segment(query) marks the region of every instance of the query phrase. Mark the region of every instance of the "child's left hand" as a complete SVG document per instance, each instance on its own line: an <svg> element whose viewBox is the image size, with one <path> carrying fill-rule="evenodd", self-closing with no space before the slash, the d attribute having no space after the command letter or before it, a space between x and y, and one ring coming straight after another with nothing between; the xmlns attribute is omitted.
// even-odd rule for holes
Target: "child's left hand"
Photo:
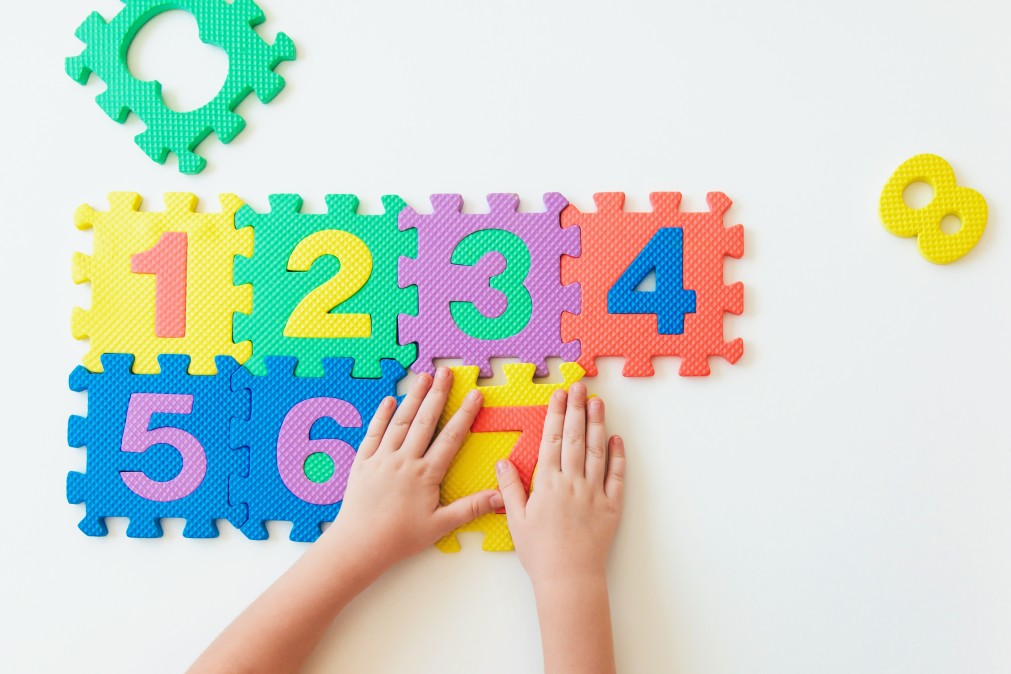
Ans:
<svg viewBox="0 0 1011 674"><path fill-rule="evenodd" d="M460 526L503 505L501 494L493 490L475 493L444 506L440 506L440 485L482 405L482 396L476 389L470 392L459 409L432 443L432 437L447 400L452 381L452 372L446 368L439 368L434 379L426 374L420 375L398 409L393 398L384 399L370 424L366 437L360 446L350 472L347 490L340 513L319 542L326 546L332 541L347 553L349 547L379 567L379 571L434 544L437 540Z"/></svg>

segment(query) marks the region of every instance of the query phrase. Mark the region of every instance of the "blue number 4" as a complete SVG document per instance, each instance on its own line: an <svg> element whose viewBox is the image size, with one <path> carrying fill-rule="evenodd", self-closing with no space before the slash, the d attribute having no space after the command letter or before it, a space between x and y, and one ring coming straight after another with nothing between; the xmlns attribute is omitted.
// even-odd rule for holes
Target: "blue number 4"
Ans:
<svg viewBox="0 0 1011 674"><path fill-rule="evenodd" d="M684 315L696 312L696 291L684 289L683 270L683 230L679 228L663 228L658 230L608 292L608 312L612 314L655 314L658 319L658 333L671 335L684 333ZM652 291L642 291L636 289L653 269L656 273L656 288Z"/></svg>

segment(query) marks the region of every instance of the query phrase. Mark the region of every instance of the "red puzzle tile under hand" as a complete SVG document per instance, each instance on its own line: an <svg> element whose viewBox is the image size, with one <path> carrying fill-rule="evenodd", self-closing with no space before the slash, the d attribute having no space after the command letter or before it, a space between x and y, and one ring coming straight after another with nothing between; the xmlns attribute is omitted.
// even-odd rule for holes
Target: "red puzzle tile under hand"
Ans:
<svg viewBox="0 0 1011 674"><path fill-rule="evenodd" d="M652 212L624 212L625 193L599 193L594 195L596 212L583 213L570 204L562 213L562 227L581 227L581 253L579 257L562 257L562 284L577 282L581 285L582 305L580 314L562 314L562 340L580 340L581 355L578 361L589 377L597 374L594 358L602 356L625 356L624 376L653 376L654 370L650 359L654 356L677 356L682 358L679 373L683 376L709 375L708 356L719 355L734 364L743 353L743 340L724 341L723 313L741 314L743 310L743 284L725 285L723 279L723 257L741 258L743 251L743 226L724 227L723 217L733 202L725 195L717 192L707 194L709 212L680 212L681 193L650 194ZM682 228L683 236L683 287L696 293L696 312L685 314L683 334L659 334L657 316L652 314L608 314L607 293L660 228Z"/></svg>

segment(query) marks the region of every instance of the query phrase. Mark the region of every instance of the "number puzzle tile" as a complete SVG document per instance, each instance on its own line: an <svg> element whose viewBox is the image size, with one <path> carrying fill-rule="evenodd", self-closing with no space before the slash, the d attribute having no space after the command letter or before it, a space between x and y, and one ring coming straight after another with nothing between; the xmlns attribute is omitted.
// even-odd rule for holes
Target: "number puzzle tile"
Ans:
<svg viewBox="0 0 1011 674"><path fill-rule="evenodd" d="M375 379L351 378L353 363L349 358L323 359L321 377L295 377L296 359L289 357L266 357L264 376L254 376L244 368L236 371L232 384L234 390L249 390L251 403L249 419L234 419L231 431L231 445L248 453L248 474L232 477L230 496L233 505L244 507L248 513L241 531L251 539L267 539L265 521L292 521L291 540L310 542L321 536L321 523L332 521L340 509L351 464L373 414L384 397L396 395L396 384L405 374L404 368L394 360L381 361L382 377Z"/></svg>
<svg viewBox="0 0 1011 674"><path fill-rule="evenodd" d="M414 288L400 289L397 278L399 257L416 255L416 232L398 229L398 214L406 204L397 196L383 196L384 214L375 215L358 214L359 200L353 195L327 195L328 214L301 213L302 198L292 194L270 196L271 212L259 214L246 205L236 216L236 228L256 231L252 258L235 258L235 283L253 285L252 313L235 315L235 338L252 342L252 355L245 365L253 374L263 375L265 356L294 356L298 358L297 375L314 377L323 376L322 357L353 357L355 377L381 377L381 360L391 358L408 367L416 357L416 345L397 343L397 315L417 313L417 294Z"/></svg>
<svg viewBox="0 0 1011 674"><path fill-rule="evenodd" d="M418 286L418 314L400 316L399 337L402 343L417 342L418 356L412 370L433 373L435 358L460 358L465 365L478 365L482 376L491 376L491 357L513 357L535 364L539 376L547 373L545 359L554 355L573 361L578 355L578 343L562 341L559 324L561 311L579 312L579 293L576 285L563 286L559 280L561 255L579 255L579 230L560 228L559 217L567 202L561 194L549 193L544 196L545 213L518 212L519 200L515 194L489 194L489 214L463 214L461 195L436 194L431 197L433 214L420 214L408 205L399 216L400 229L418 229L418 254L416 259L401 259L399 279L401 286Z"/></svg>
<svg viewBox="0 0 1011 674"><path fill-rule="evenodd" d="M917 237L918 249L924 258L936 264L947 264L962 258L978 243L985 229L988 218L988 206L983 196L974 190L957 185L954 171L948 162L936 155L922 154L911 158L897 168L882 191L879 208L881 220L888 231L899 237ZM927 182L935 193L930 203L919 209L910 208L904 201L904 190L915 182ZM941 229L942 220L949 215L956 216L961 223L960 230L949 234Z"/></svg>
<svg viewBox="0 0 1011 674"><path fill-rule="evenodd" d="M173 193L165 194L165 211L140 211L141 195L126 192L109 194L110 210L102 212L83 204L74 215L77 228L94 230L93 255L74 254L73 275L75 283L91 282L91 309L74 308L71 331L76 339L90 339L90 347L82 362L91 371L101 371L101 355L107 353L133 353L135 373L157 374L159 354L182 354L190 356L190 374L202 375L215 373L215 356L228 355L243 363L250 353L250 343L234 344L232 337L232 313L251 311L251 288L232 286L232 267L234 255L250 255L253 250L253 230L236 231L233 217L243 204L236 195L220 195L221 212L213 213L196 212L197 199L193 194Z"/></svg>
<svg viewBox="0 0 1011 674"><path fill-rule="evenodd" d="M183 536L194 538L217 537L216 520L226 519L238 526L242 524L243 511L230 506L228 498L229 475L240 472L243 455L229 446L229 419L249 415L248 394L231 390L231 377L238 364L229 357L218 357L216 375L192 376L186 373L189 357L177 355L160 356L160 374L132 374L133 356L125 354L102 355L103 373L92 373L80 365L70 376L70 389L88 393L88 417L70 416L67 440L72 447L87 447L86 473L70 472L67 481L68 502L86 504L86 514L79 527L90 536L106 535L105 517L129 517L127 536L145 538L162 536L161 518L186 518Z"/></svg>
<svg viewBox="0 0 1011 674"><path fill-rule="evenodd" d="M582 295L582 311L562 314L562 338L581 342L579 361L589 377L597 374L595 358L602 356L625 356L624 376L653 376L652 356L679 356L682 360L679 372L682 376L709 375L708 356L719 355L734 364L744 352L742 339L724 340L723 313L740 314L743 310L743 284L724 285L723 262L726 256L737 258L743 256L743 226L724 227L724 215L733 202L722 193L710 193L707 197L709 212L680 212L680 193L651 193L652 212L625 212L623 193L595 193L596 212L583 213L571 205L562 213L563 228L581 228L582 250L580 256L562 258L562 283L579 283ZM655 292L634 290L651 268L656 268L657 282ZM683 255L683 266L676 258ZM666 235L664 229L676 230Z"/></svg>
<svg viewBox="0 0 1011 674"><path fill-rule="evenodd" d="M444 425L460 407L466 394L477 387L484 396L483 407L461 449L451 464L441 489L441 503L446 504L473 493L498 487L493 467L497 461L508 458L517 464L525 486L529 486L536 462L547 404L553 391L567 388L582 378L584 371L577 363L569 362L561 364L562 382L534 383L535 365L526 363L512 363L504 365L505 385L477 386L479 368L472 366L452 367L454 381L439 425ZM445 553L461 550L456 533L474 531L484 533L483 549L489 551L508 551L514 548L504 513L499 512L482 516L458 529L439 541L436 546Z"/></svg>
<svg viewBox="0 0 1011 674"><path fill-rule="evenodd" d="M124 8L109 22L93 11L74 33L87 46L80 55L66 59L66 73L80 84L86 84L93 72L107 87L95 100L109 117L119 123L125 122L130 112L138 116L147 128L134 138L138 146L154 161L164 164L170 151L178 156L180 172L200 173L207 162L193 151L212 131L224 143L228 143L243 130L246 121L234 110L253 91L263 103L268 103L284 88L285 80L273 71L281 62L295 60L294 44L285 34L279 32L273 45L266 42L254 28L266 19L253 0L123 0ZM171 109L163 100L160 82L138 80L131 74L127 59L129 48L138 31L151 19L167 10L185 10L197 21L201 40L224 50L229 58L229 73L218 94L210 102L195 110L182 112Z"/></svg>

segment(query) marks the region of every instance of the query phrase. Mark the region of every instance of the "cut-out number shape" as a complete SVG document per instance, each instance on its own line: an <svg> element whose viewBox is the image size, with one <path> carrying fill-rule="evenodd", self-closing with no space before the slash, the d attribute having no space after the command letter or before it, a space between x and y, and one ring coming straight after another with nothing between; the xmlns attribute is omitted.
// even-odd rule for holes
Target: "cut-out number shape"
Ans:
<svg viewBox="0 0 1011 674"><path fill-rule="evenodd" d="M533 311L532 297L524 284L531 267L531 255L526 243L518 236L506 230L490 229L473 232L460 241L451 255L451 264L472 267L464 274L461 270L460 287L474 301L455 301L450 303L451 314L459 329L471 337L486 340L501 340L520 333L530 321Z"/></svg>
<svg viewBox="0 0 1011 674"><path fill-rule="evenodd" d="M164 232L155 246L146 251L135 254L131 257L131 272L138 274L150 274L155 276L155 335L160 338L180 338L186 336L186 312L188 257L188 235L184 232Z"/></svg>
<svg viewBox="0 0 1011 674"><path fill-rule="evenodd" d="M342 500L346 489L349 470L357 451L348 443L338 439L311 439L311 430L316 422L323 418L333 419L338 425L347 428L359 428L363 425L361 415L351 403L335 398L320 397L304 400L295 405L287 412L279 432L276 450L278 472L285 486L297 497L308 503L319 505L330 505ZM317 469L310 467L319 461L321 454L329 458L330 475L323 481L316 481Z"/></svg>
<svg viewBox="0 0 1011 674"><path fill-rule="evenodd" d="M923 257L936 264L947 264L958 260L970 251L981 238L988 219L988 206L982 195L974 190L957 185L954 171L948 162L936 155L922 154L908 160L898 167L886 184L881 194L879 208L881 220L888 231L897 236L904 237L916 236L919 250ZM904 190L915 182L924 182L930 185L934 194L930 203L919 209L909 208L904 199ZM943 231L941 225L943 219L948 215L957 217L961 222L961 228L951 235Z"/></svg>
<svg viewBox="0 0 1011 674"><path fill-rule="evenodd" d="M684 289L683 260L683 230L679 228L660 228L608 291L607 300L608 314L656 314L658 321L658 333L666 335L675 335L684 333L685 314L696 312L696 292ZM651 271L655 271L656 279L655 291L636 290Z"/></svg>
<svg viewBox="0 0 1011 674"><path fill-rule="evenodd" d="M301 300L289 317L283 334L288 337L327 338L369 338L371 334L371 316L367 314L349 314L333 313L336 308L356 294L368 281L372 273L373 261L369 248L361 239L347 232L336 230L328 230L315 233L300 241L291 254L286 268L291 272L308 272L319 257L332 256L338 260L339 267L334 276L314 289Z"/></svg>
<svg viewBox="0 0 1011 674"><path fill-rule="evenodd" d="M547 408L546 406L524 406L520 407L485 407L480 411L471 428L473 433L506 432L519 432L520 435L508 458L516 466L525 490L529 493L534 471L536 466ZM501 508L495 511L500 514L505 513L505 509Z"/></svg>
<svg viewBox="0 0 1011 674"><path fill-rule="evenodd" d="M177 475L168 481L156 481L139 471L122 471L120 475L127 487L141 497L152 501L165 502L181 499L193 493L203 481L207 470L207 462L205 450L197 438L182 429L166 426L150 429L152 415L157 414L188 415L192 413L194 395L185 394L163 394L135 393L130 396L120 451L126 452L143 453L152 447L163 444L175 448L182 457L182 466Z"/></svg>

